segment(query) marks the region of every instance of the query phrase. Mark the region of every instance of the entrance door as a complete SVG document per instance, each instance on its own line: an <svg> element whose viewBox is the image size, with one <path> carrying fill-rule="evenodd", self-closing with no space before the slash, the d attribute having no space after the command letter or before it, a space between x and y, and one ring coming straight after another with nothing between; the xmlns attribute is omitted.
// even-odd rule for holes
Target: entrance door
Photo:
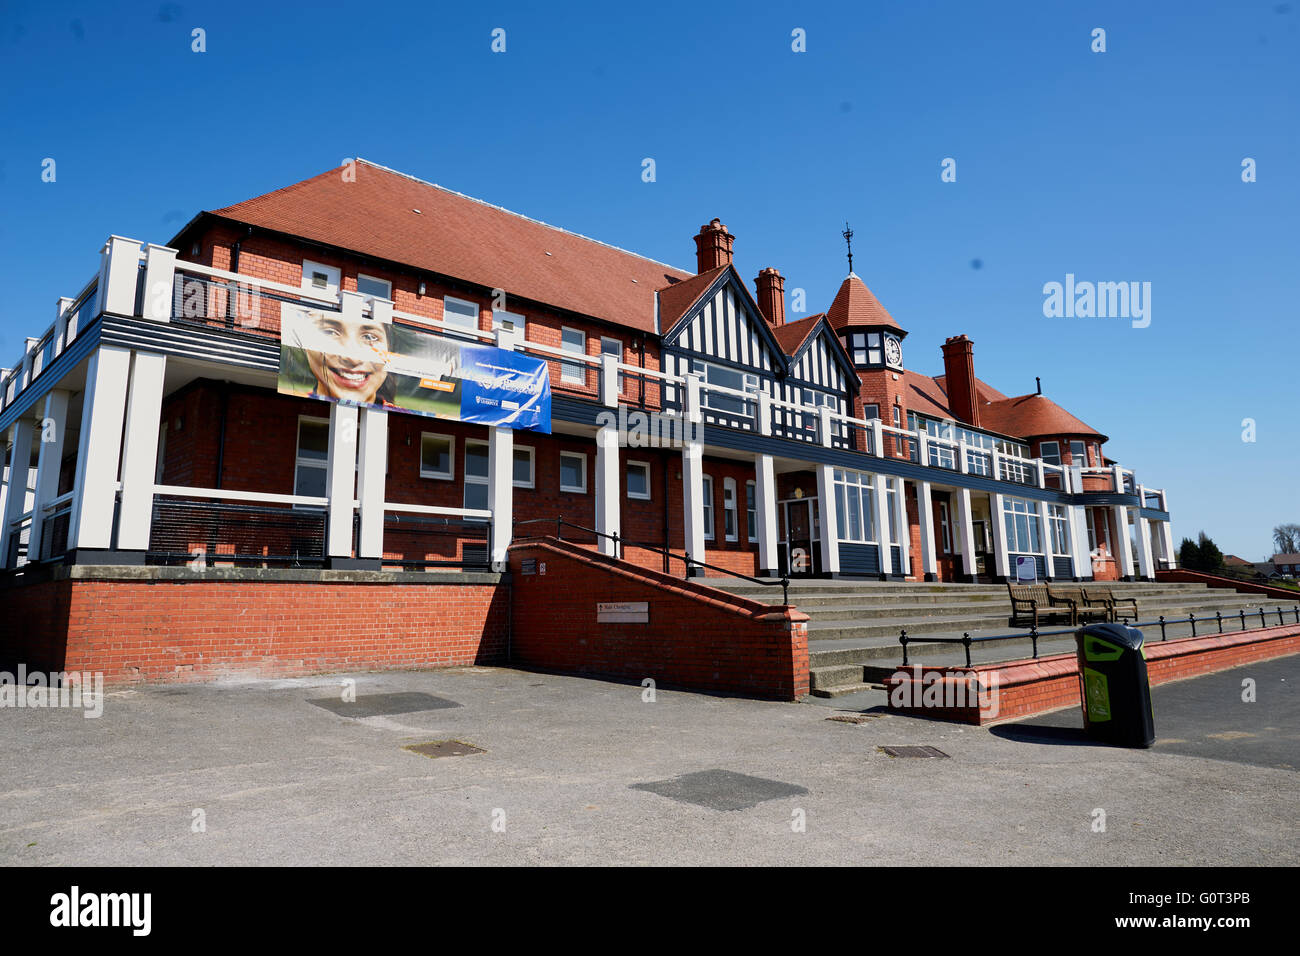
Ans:
<svg viewBox="0 0 1300 956"><path fill-rule="evenodd" d="M975 551L975 558L976 574L981 577L987 576L989 563L987 523L983 520L972 520Z"/></svg>
<svg viewBox="0 0 1300 956"><path fill-rule="evenodd" d="M781 570L784 575L816 574L820 569L819 543L816 539L812 499L798 499L781 502L782 516Z"/></svg>

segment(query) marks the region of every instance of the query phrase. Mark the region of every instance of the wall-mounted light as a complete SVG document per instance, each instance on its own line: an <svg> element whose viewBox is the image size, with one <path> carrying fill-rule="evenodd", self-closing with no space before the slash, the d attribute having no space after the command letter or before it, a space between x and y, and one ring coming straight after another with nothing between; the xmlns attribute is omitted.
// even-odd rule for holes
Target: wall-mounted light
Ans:
<svg viewBox="0 0 1300 956"><path fill-rule="evenodd" d="M191 251L191 255L198 256L200 249L198 242L192 244Z"/></svg>
<svg viewBox="0 0 1300 956"><path fill-rule="evenodd" d="M418 286L418 296L424 296L426 291L426 285L422 280Z"/></svg>

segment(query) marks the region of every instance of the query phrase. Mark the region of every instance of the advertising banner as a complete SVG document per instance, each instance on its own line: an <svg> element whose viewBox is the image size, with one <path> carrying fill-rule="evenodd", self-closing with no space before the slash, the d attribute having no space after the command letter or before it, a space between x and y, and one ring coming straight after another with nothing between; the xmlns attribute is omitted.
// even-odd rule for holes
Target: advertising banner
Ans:
<svg viewBox="0 0 1300 956"><path fill-rule="evenodd" d="M281 311L281 346L278 393L451 420L551 433L551 397L546 361L490 346L458 342L424 330L330 312L285 305Z"/></svg>

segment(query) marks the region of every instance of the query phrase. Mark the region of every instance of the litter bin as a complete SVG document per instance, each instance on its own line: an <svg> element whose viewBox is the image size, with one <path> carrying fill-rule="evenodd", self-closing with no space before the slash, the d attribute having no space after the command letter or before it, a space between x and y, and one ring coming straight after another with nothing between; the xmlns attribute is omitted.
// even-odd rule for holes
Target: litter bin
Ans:
<svg viewBox="0 0 1300 956"><path fill-rule="evenodd" d="M1155 735L1146 662L1143 650L1143 635L1138 629L1117 623L1099 623L1080 627L1076 635L1082 707L1086 732L1092 738L1122 746L1147 748L1155 742Z"/></svg>

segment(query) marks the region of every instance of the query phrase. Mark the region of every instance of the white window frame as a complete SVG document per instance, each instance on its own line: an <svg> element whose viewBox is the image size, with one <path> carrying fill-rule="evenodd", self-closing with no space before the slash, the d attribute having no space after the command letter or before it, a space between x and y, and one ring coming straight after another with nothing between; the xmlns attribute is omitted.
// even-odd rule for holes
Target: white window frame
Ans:
<svg viewBox="0 0 1300 956"><path fill-rule="evenodd" d="M389 280L363 273L358 273L357 277L358 289L359 293L372 298L376 297L386 299L392 301L392 282ZM361 280L366 280L372 282L381 284L386 287L386 293L380 297L372 293L363 293L360 289Z"/></svg>
<svg viewBox="0 0 1300 956"><path fill-rule="evenodd" d="M505 310L494 309L492 313L492 327L494 332L503 330L506 321L510 322L513 331L517 334L520 341L526 340L527 320L526 315Z"/></svg>
<svg viewBox="0 0 1300 956"><path fill-rule="evenodd" d="M1072 461L1072 466L1077 466L1085 468L1089 466L1089 458L1087 444L1086 442L1075 440L1070 440L1070 449ZM1082 452L1082 460L1079 460L1079 456L1075 448Z"/></svg>
<svg viewBox="0 0 1300 956"><path fill-rule="evenodd" d="M468 489L470 485L477 485L490 486L491 475L490 470L490 457L488 458L489 464L489 471L487 475L481 476L471 475L468 466L468 454L472 446L481 446L485 454L490 456L490 447L487 441L472 439L467 439L463 442L465 459L462 464L463 481L462 508L471 508L467 501ZM487 505L491 504L491 495L489 490Z"/></svg>
<svg viewBox="0 0 1300 956"><path fill-rule="evenodd" d="M604 336L600 336L600 348L602 357L605 355L613 355L620 364L623 362L624 344L622 340L614 337ZM624 390L624 374L620 369L617 374L617 389L620 395ZM607 344L617 345L617 352L608 352L606 349Z"/></svg>
<svg viewBox="0 0 1300 956"><path fill-rule="evenodd" d="M327 455L325 460L305 459L300 455L301 445L301 430L303 422L309 422L323 425L328 429L330 419L316 416L304 415L299 415L297 425L295 439L295 466L293 484L293 493L296 494L299 486L299 470L303 467L318 469L326 473L327 479L324 497L328 497L328 438L327 442ZM294 508L316 508L321 506L295 504Z"/></svg>
<svg viewBox="0 0 1300 956"><path fill-rule="evenodd" d="M725 477L723 482L724 496L723 504L724 522L724 537L726 542L739 542L739 516L736 479L729 477ZM727 531L727 524L730 519L730 531Z"/></svg>
<svg viewBox="0 0 1300 956"><path fill-rule="evenodd" d="M579 494L586 494L588 490L587 465L588 457L586 453L570 451L561 451L559 455L561 466L565 458L579 458L582 464L580 473L582 482L581 486L565 486L563 476L563 468L560 469L559 482L559 490L564 493Z"/></svg>
<svg viewBox="0 0 1300 956"><path fill-rule="evenodd" d="M937 501L939 512L939 520L941 536L941 542L943 553L948 554L953 554L952 544L950 510L948 501Z"/></svg>
<svg viewBox="0 0 1300 956"><path fill-rule="evenodd" d="M567 326L561 326L561 350L575 354L586 355L587 343L587 334L584 330ZM586 387L587 381L587 363L582 361L576 362L568 362L561 360L560 381L566 384L572 384ZM566 333L575 333L581 337L580 348L565 342L564 337Z"/></svg>
<svg viewBox="0 0 1300 956"><path fill-rule="evenodd" d="M420 436L419 457L419 474L421 478L441 480L454 480L455 474L456 441L454 435L438 433L421 432ZM426 438L443 439L449 442L448 453L449 471L445 473L433 471L426 471L424 463L423 446Z"/></svg>
<svg viewBox="0 0 1300 956"><path fill-rule="evenodd" d="M1061 463L1061 453L1059 441L1041 441L1039 444L1039 457L1044 463L1059 466ZM1049 445L1052 450L1050 456L1048 451Z"/></svg>
<svg viewBox="0 0 1300 956"><path fill-rule="evenodd" d="M534 489L536 483L535 448L529 445L518 444L513 447L512 454L512 486L517 488ZM522 481L514 477L514 469L515 459L520 453L524 453L528 456L529 466L529 476L527 481Z"/></svg>
<svg viewBox="0 0 1300 956"><path fill-rule="evenodd" d="M651 500L651 466L648 461L630 460L626 462L627 472L635 468L643 468L645 473L645 494L634 494L631 490L630 485L625 474L626 497L635 500Z"/></svg>
<svg viewBox="0 0 1300 956"><path fill-rule="evenodd" d="M702 477L702 514L704 526L704 532L703 536L706 541L711 541L715 539L714 516L714 487L713 478L705 473Z"/></svg>
<svg viewBox="0 0 1300 956"><path fill-rule="evenodd" d="M837 511L837 540L853 543L878 544L878 517L875 512L874 481L885 479L868 473L836 469L833 473ZM857 506L856 514L849 506L851 502ZM854 537L853 526L856 517L857 531Z"/></svg>
<svg viewBox="0 0 1300 956"><path fill-rule="evenodd" d="M1039 512L1035 503L1026 499L1007 496L1004 499L1002 519L1006 533L1008 553L1023 555L1043 555L1043 529L1039 520ZM1038 537L1038 549L1034 548L1033 538ZM1023 519L1024 540L1020 539Z"/></svg>
<svg viewBox="0 0 1300 956"><path fill-rule="evenodd" d="M300 287L316 296L332 296L337 299L341 284L341 269L306 259L302 261L303 274ZM324 289L315 286L312 277L312 272L322 272L326 278L326 284Z"/></svg>
<svg viewBox="0 0 1300 956"><path fill-rule="evenodd" d="M445 326L468 333L476 333L480 331L479 325L481 310L478 303L448 295L444 295L442 320ZM448 309L448 303L454 303L459 306L465 306L474 309L474 316L472 320L472 325L463 324L461 320L469 320L469 316ZM456 316L454 320L448 316Z"/></svg>
<svg viewBox="0 0 1300 956"><path fill-rule="evenodd" d="M747 539L750 543L758 542L757 513L757 493L755 480L746 480L746 505Z"/></svg>
<svg viewBox="0 0 1300 956"><path fill-rule="evenodd" d="M1049 525L1048 544L1052 556L1069 557L1069 535L1068 518L1065 506L1054 504L1048 504L1048 521ZM1057 549L1057 537L1059 533L1061 551Z"/></svg>

